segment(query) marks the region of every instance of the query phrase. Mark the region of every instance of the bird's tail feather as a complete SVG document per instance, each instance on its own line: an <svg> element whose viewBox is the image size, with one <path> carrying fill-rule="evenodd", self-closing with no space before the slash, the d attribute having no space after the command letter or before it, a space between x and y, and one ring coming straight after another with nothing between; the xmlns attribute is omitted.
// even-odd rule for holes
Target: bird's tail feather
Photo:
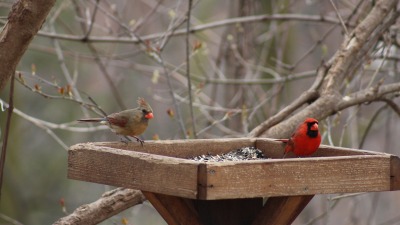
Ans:
<svg viewBox="0 0 400 225"><path fill-rule="evenodd" d="M83 122L102 122L107 120L104 118L87 118L85 119L80 119L76 121Z"/></svg>

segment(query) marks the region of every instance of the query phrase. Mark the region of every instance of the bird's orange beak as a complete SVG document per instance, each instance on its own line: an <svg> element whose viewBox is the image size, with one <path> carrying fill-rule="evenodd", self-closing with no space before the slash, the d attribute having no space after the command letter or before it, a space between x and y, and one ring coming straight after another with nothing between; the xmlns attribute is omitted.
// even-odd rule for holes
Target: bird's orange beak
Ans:
<svg viewBox="0 0 400 225"><path fill-rule="evenodd" d="M317 131L318 129L318 123L314 123L310 128L310 130Z"/></svg>
<svg viewBox="0 0 400 225"><path fill-rule="evenodd" d="M145 116L145 118L150 119L151 119L155 116L152 115L154 114L150 112L149 114L148 112Z"/></svg>

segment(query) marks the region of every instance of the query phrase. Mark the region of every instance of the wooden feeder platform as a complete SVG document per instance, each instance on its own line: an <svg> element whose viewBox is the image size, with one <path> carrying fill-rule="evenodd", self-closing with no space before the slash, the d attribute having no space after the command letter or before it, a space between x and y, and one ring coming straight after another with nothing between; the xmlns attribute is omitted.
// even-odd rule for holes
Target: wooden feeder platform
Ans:
<svg viewBox="0 0 400 225"><path fill-rule="evenodd" d="M400 159L396 156L378 152L323 146L311 157L303 158L288 158L282 159L284 143L264 138L236 138L234 139L212 139L149 141L142 146L136 142L127 144L114 142L88 143L74 145L69 149L68 170L68 178L73 179L141 190L168 224L197 225L248 225L291 224L312 198L316 194L352 193L365 192L391 191L400 189ZM201 162L187 159L191 157L209 154L214 155L226 153L243 147L254 147L260 149L267 158L262 160L211 162ZM267 202L262 203L267 196Z"/></svg>

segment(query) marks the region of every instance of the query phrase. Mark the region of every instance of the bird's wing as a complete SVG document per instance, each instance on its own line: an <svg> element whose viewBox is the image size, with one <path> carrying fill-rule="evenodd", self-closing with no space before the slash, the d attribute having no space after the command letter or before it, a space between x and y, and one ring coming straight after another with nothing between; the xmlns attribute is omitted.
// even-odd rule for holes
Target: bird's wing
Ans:
<svg viewBox="0 0 400 225"><path fill-rule="evenodd" d="M292 138L290 138L287 143L286 147L285 148L285 153L287 153L291 151L294 151L295 145L294 147L294 142Z"/></svg>
<svg viewBox="0 0 400 225"><path fill-rule="evenodd" d="M121 127L125 127L127 124L129 120L129 118L125 116L121 115L114 113L116 114L112 114L107 117L107 121L112 125L115 125Z"/></svg>

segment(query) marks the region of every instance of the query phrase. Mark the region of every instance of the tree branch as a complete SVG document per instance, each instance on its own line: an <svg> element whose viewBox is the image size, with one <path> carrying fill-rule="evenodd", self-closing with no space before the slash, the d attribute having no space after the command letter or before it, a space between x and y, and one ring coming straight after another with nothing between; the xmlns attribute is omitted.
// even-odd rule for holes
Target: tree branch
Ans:
<svg viewBox="0 0 400 225"><path fill-rule="evenodd" d="M375 32L383 27L387 27L394 23L399 16L399 12L395 10L397 1L393 0L379 0L376 4L365 18L360 24L358 24L350 36L345 38L340 48L330 61L332 64L327 73L319 90L320 96L317 100L296 114L282 122L268 129L263 128L264 132L259 132L260 126L265 126L265 123L258 126L250 133L258 137L262 136L264 137L285 138L289 137L293 129L306 117L313 117L320 120L325 118L338 111L354 105L360 104L360 98L352 98L352 102L347 101L343 102L343 96L337 91L350 71L354 73L354 69L353 65L360 65L357 61L361 52L366 53L365 47L371 47L378 42L381 32ZM380 95L398 91L398 83L384 86L384 90L379 91ZM363 93L364 99L368 98L377 99L381 96L371 97L369 94ZM296 100L294 106L301 107ZM368 93L370 90L366 90Z"/></svg>
<svg viewBox="0 0 400 225"><path fill-rule="evenodd" d="M355 105L357 105L374 101L382 101L382 98L384 95L400 91L400 83L393 83L395 84L390 84L384 85L380 87L371 88L359 91L344 97L342 99L337 105L337 110L339 111Z"/></svg>
<svg viewBox="0 0 400 225"><path fill-rule="evenodd" d="M0 68L0 91L4 88L10 77L15 73L16 67L31 41L41 27L54 4L56 0L20 0L14 4L8 16L8 20L3 29L0 35L0 61L2 65Z"/></svg>
<svg viewBox="0 0 400 225"><path fill-rule="evenodd" d="M287 106L278 113L262 123L252 130L249 135L251 137L259 137L270 128L281 122L297 109L301 107L301 106L305 104L313 101L319 97L318 89L322 83L324 77L327 69L329 66L328 64L321 66L318 71L316 79L311 87L300 95L300 97L293 101L291 104Z"/></svg>
<svg viewBox="0 0 400 225"><path fill-rule="evenodd" d="M378 30L379 26L385 26L384 21L387 24L393 24L398 17L399 12L396 12L388 16L391 11L396 9L395 4L396 6L397 1L391 0L382 0L378 1L366 18L359 24L356 27L349 37L346 37L340 48L334 56L335 61L328 73L327 80L323 88L324 92L331 92L338 89L343 80L350 70L351 65L360 65L354 61L358 59L357 55L366 44L367 44L368 40L373 40L377 41L377 36L381 36L381 33L376 33L373 31Z"/></svg>
<svg viewBox="0 0 400 225"><path fill-rule="evenodd" d="M126 209L135 205L140 204L146 200L142 193L138 190L129 189L123 188L118 188L105 193L104 193L101 198L94 202L86 205L83 205L78 208L71 214L56 221L53 225L67 225L71 224L78 225L84 225L97 224L112 216L117 214Z"/></svg>

